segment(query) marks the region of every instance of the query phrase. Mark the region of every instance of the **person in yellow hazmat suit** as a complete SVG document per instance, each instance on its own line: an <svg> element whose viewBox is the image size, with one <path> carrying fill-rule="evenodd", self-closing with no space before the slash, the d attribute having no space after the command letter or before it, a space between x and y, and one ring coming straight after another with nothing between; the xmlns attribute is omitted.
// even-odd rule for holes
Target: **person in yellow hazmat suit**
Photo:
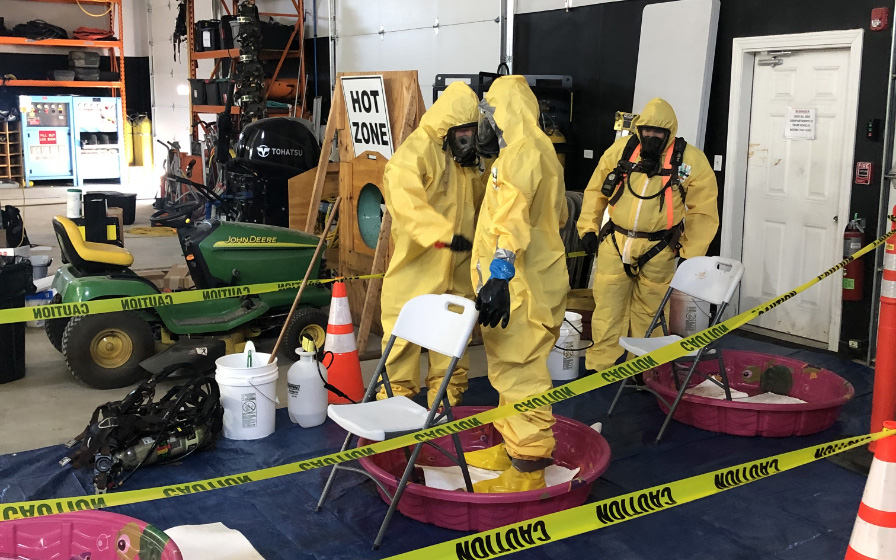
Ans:
<svg viewBox="0 0 896 560"><path fill-rule="evenodd" d="M403 304L418 295L450 293L472 299L474 294L469 272L475 218L483 196L484 176L474 142L478 116L478 98L471 88L460 81L449 85L439 98L421 118L419 126L399 147L385 167L383 184L386 205L392 217L391 233L395 248L382 284L381 319L385 333L391 333ZM397 339L385 364L394 395L412 397L420 391L420 346ZM426 378L430 406L445 375L451 359L434 352L429 352L429 371ZM468 360L466 356L459 361L448 388L449 403L458 404L467 386ZM377 398L386 398L385 388L381 388Z"/></svg>
<svg viewBox="0 0 896 560"><path fill-rule="evenodd" d="M586 369L593 371L609 368L626 352L618 344L619 336L644 336L676 270L675 257L683 259L704 255L719 226L716 177L703 152L676 136L678 121L670 104L658 97L648 102L635 122L637 133L617 140L602 156L586 190L577 229L587 252L597 253L593 290L595 305L591 326L594 345L586 352ZM607 207L610 220L602 228L600 223Z"/></svg>
<svg viewBox="0 0 896 560"><path fill-rule="evenodd" d="M487 359L489 380L499 394L500 404L517 401L550 389L552 384L547 364L548 355L556 342L564 315L569 285L564 247L559 231L567 216L563 172L552 143L538 125L539 105L523 76L504 76L495 80L481 103L477 142L480 152L498 155L491 168L476 229L471 260L473 282L478 286L477 305ZM494 422L505 442L498 446L464 454L469 465L503 471L498 478L475 483L475 492L517 492L545 487L544 468L551 463L555 442L552 429L554 419L549 405Z"/></svg>

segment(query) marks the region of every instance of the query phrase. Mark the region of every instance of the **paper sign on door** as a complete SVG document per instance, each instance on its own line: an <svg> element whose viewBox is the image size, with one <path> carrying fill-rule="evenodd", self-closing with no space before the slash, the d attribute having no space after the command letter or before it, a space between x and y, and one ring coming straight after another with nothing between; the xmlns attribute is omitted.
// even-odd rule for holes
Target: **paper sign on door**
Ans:
<svg viewBox="0 0 896 560"><path fill-rule="evenodd" d="M785 115L785 126L784 137L787 139L801 139L814 140L816 136L816 109L798 109L787 107Z"/></svg>

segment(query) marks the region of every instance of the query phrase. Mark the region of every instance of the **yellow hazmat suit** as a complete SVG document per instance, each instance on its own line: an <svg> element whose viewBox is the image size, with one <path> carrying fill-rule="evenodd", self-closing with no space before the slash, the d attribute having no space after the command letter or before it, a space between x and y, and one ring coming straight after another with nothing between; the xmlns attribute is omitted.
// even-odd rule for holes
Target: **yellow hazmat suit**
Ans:
<svg viewBox="0 0 896 560"><path fill-rule="evenodd" d="M391 231L394 249L383 283L381 301L381 318L385 334L390 333L404 304L417 295L450 293L472 299L474 292L469 274L470 254L435 248L436 243L450 243L456 233L472 240L477 212L483 196L484 175L478 166L464 167L454 162L450 149L443 150L443 142L449 127L477 121L477 96L465 83L455 82L448 86L441 96L421 118L419 127L401 144L385 167L383 184L386 205L393 219ZM419 392L420 368L420 348L403 340L396 340L385 366L395 395L412 397ZM430 369L426 379L431 405L451 359L434 352L429 352ZM448 390L449 401L456 405L467 386L468 361L466 355L458 364ZM382 388L377 398L386 398Z"/></svg>
<svg viewBox="0 0 896 560"><path fill-rule="evenodd" d="M494 81L485 97L485 102L494 108L494 120L502 135L503 144L498 157L492 166L476 230L471 264L474 285L484 284L490 278L490 264L497 255L513 254L515 274L509 281L510 317L507 327L482 328L490 382L499 393L501 405L551 389L552 384L547 364L548 355L556 342L564 312L569 285L563 244L559 232L566 205L563 172L551 141L538 126L538 102L522 76L505 76ZM507 452L512 458L534 461L551 457L555 444L552 429L554 421L549 405L494 422L504 439Z"/></svg>
<svg viewBox="0 0 896 560"><path fill-rule="evenodd" d="M636 264L638 259L656 245L657 241L633 237L617 231L606 236L599 246L593 288L595 307L591 325L594 344L586 353L586 368L599 371L614 364L624 351L617 343L620 336L643 336L661 302L675 271L675 247L667 247L644 264L634 278L627 275L623 264ZM702 151L687 144L679 171L680 187L651 199L639 199L629 191L628 180L633 191L643 198L659 193L670 177L658 174L651 177L635 171L615 189L623 189L618 201L609 207L609 218L615 225L632 232L659 232L676 226L684 219L684 228L678 242L682 259L704 255L718 228L717 185L714 173ZM617 140L603 155L585 191L582 212L576 226L580 236L600 231L602 218L610 198L601 193L601 188L609 173L615 169L630 137L624 137ZM635 125L662 128L671 131L663 148L663 166L669 160L677 130L677 120L671 106L664 100L656 98L648 102Z"/></svg>

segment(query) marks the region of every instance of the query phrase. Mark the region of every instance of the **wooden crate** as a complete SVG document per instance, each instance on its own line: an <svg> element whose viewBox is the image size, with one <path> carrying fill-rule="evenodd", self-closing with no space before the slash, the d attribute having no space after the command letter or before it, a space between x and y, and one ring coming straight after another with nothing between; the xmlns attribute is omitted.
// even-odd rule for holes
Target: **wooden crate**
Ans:
<svg viewBox="0 0 896 560"><path fill-rule="evenodd" d="M18 122L2 122L0 125L0 182L12 182L17 183L20 187L24 186L24 170L21 133Z"/></svg>

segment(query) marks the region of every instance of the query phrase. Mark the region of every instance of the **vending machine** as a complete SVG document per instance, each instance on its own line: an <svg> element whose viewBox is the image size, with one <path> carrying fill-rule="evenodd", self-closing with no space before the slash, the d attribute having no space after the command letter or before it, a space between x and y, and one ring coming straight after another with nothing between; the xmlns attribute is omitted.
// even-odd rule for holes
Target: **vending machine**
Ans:
<svg viewBox="0 0 896 560"><path fill-rule="evenodd" d="M19 104L21 113L26 185L35 180L75 180L76 169L72 123L72 96L19 96Z"/></svg>
<svg viewBox="0 0 896 560"><path fill-rule="evenodd" d="M85 180L98 179L122 179L125 170L124 139L120 97L73 97L73 124L75 143L75 154L78 185L83 185Z"/></svg>

